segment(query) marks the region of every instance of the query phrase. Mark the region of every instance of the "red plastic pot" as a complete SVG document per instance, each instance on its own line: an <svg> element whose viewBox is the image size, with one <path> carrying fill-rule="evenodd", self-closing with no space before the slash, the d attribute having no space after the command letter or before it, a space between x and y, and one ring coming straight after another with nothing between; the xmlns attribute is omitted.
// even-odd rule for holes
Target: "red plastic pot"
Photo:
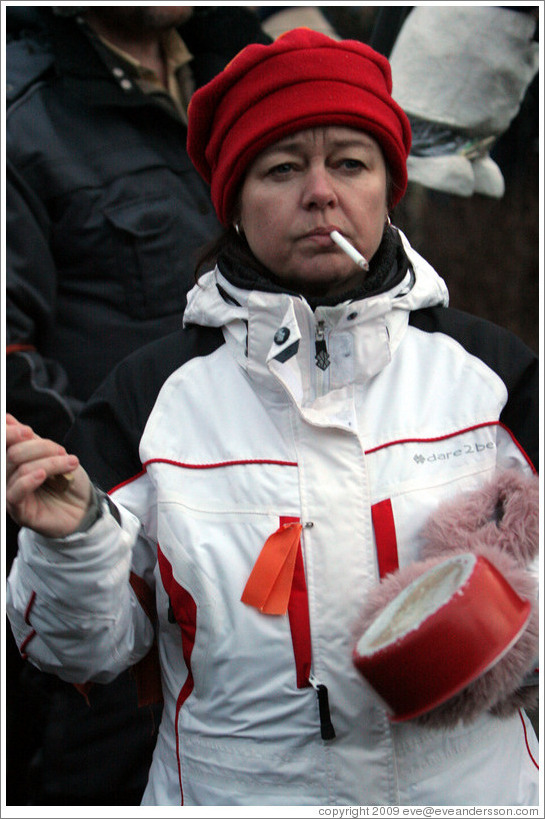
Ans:
<svg viewBox="0 0 545 819"><path fill-rule="evenodd" d="M498 570L484 557L471 554L463 554L443 561L416 579L386 606L357 642L353 658L356 666L384 703L392 721L399 722L419 716L445 702L498 662L516 641L527 624L531 608L530 602L520 597Z"/></svg>

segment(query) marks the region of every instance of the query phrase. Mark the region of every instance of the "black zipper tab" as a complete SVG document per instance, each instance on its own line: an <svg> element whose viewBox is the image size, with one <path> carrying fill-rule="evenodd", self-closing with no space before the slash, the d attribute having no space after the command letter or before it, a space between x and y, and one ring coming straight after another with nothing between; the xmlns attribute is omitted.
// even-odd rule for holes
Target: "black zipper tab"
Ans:
<svg viewBox="0 0 545 819"><path fill-rule="evenodd" d="M328 693L326 686L322 684L318 684L316 688L318 699L320 722L321 738L324 740L330 740L334 739L336 735L331 719L329 706Z"/></svg>
<svg viewBox="0 0 545 819"><path fill-rule="evenodd" d="M335 738L336 734L331 719L329 706L328 689L324 684L318 683L313 675L309 675L309 681L316 691L318 700L321 738L324 740L331 740Z"/></svg>
<svg viewBox="0 0 545 819"><path fill-rule="evenodd" d="M315 349L315 356L316 366L324 371L330 366L330 359L325 339L324 321L319 321L316 328Z"/></svg>

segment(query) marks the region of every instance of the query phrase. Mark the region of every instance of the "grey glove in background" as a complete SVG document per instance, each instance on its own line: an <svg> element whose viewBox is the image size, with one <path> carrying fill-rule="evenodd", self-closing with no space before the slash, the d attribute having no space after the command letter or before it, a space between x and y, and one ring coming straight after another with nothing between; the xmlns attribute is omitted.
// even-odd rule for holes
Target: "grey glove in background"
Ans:
<svg viewBox="0 0 545 819"><path fill-rule="evenodd" d="M413 144L408 161L408 179L433 189L466 197L477 193L498 198L503 196L505 185L501 170L488 154L496 139L505 132L517 114L527 89L537 72L539 63L539 45L533 38L537 22L532 15L500 7L480 6L452 6L442 5L415 7L405 20L390 56L393 80L393 96L410 117L413 134Z"/></svg>

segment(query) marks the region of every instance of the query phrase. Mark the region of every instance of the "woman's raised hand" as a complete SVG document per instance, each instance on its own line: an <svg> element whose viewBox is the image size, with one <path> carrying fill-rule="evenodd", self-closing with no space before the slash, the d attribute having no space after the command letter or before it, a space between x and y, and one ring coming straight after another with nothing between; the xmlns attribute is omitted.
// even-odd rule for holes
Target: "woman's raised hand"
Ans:
<svg viewBox="0 0 545 819"><path fill-rule="evenodd" d="M6 504L9 514L17 524L30 528L46 537L57 538L67 536L77 530L87 511L92 496L90 479L81 466L77 457L68 454L62 446L50 440L38 437L30 427L21 423L9 413L6 417Z"/></svg>

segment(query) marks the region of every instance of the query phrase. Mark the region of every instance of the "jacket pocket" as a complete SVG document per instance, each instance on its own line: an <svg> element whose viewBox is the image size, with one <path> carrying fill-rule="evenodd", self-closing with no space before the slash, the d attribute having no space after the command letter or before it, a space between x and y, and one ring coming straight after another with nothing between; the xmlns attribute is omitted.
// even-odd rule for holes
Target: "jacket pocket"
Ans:
<svg viewBox="0 0 545 819"><path fill-rule="evenodd" d="M116 262L118 273L124 283L127 313L137 319L154 318L183 312L185 305L185 286L187 279L187 261L184 257L183 232L176 223L177 203L174 196L134 200L130 203L106 209L104 213L111 229L115 232Z"/></svg>

